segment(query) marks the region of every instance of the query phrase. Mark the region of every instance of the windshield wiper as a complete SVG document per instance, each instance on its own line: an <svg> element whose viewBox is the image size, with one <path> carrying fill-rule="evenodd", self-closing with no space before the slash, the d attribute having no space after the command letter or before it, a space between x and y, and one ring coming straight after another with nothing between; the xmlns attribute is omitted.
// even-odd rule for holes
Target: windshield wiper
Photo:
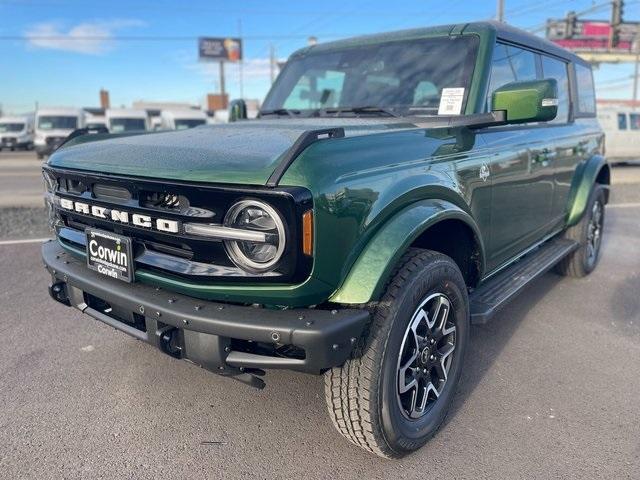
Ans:
<svg viewBox="0 0 640 480"><path fill-rule="evenodd" d="M300 110L292 109L280 108L269 110L264 110L259 112L261 117L267 115L272 115L283 116L285 115L290 117L294 117L300 114Z"/></svg>
<svg viewBox="0 0 640 480"><path fill-rule="evenodd" d="M352 107L342 107L330 108L318 109L317 112L319 114L333 115L337 116L343 113L366 114L377 114L390 117L401 117L398 114L384 108L375 106L356 106Z"/></svg>

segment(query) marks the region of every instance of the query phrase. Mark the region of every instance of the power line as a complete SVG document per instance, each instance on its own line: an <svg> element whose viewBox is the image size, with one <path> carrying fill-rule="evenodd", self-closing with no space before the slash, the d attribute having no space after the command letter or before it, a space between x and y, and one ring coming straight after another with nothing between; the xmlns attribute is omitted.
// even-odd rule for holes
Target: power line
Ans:
<svg viewBox="0 0 640 480"><path fill-rule="evenodd" d="M161 41L192 41L197 40L201 36L169 36L147 35L134 36L120 35L22 35L0 35L0 40L29 41L38 40L61 41ZM300 34L280 35L245 35L242 39L257 40L284 39L295 39L306 38L309 36ZM346 36L350 34L325 33L315 35L321 35L326 38L333 38Z"/></svg>
<svg viewBox="0 0 640 480"><path fill-rule="evenodd" d="M594 5L588 9L575 13L576 18L577 17L585 15L589 13L593 13L597 11L602 9L609 8L613 2L609 1L598 4ZM546 22L537 26L532 27L526 30L532 33L537 33L546 30ZM633 3L639 3L637 2L630 2Z"/></svg>
<svg viewBox="0 0 640 480"><path fill-rule="evenodd" d="M631 79L634 78L634 75L626 75L628 76L613 78L615 79L602 80L604 81L597 82L597 85L607 85L619 83L627 82Z"/></svg>

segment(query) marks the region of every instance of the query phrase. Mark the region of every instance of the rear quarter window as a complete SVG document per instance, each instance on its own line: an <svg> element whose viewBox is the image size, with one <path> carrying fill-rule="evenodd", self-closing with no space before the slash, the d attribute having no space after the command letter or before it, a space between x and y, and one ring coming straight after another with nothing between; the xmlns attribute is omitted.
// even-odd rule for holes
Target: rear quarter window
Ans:
<svg viewBox="0 0 640 480"><path fill-rule="evenodd" d="M577 112L583 116L594 116L596 111L595 93L592 72L589 67L579 64L575 64L575 69L577 89L577 97L578 101L577 108Z"/></svg>

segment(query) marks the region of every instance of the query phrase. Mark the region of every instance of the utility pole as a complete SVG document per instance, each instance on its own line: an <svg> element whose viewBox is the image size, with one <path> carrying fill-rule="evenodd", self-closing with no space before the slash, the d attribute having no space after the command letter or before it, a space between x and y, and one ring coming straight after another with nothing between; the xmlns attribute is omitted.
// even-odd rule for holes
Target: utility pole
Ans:
<svg viewBox="0 0 640 480"><path fill-rule="evenodd" d="M504 22L504 0L497 0L496 15L496 20L500 22Z"/></svg>
<svg viewBox="0 0 640 480"><path fill-rule="evenodd" d="M271 43L270 46L270 56L269 54L270 62L270 79L272 85L275 79L275 49L273 43Z"/></svg>
<svg viewBox="0 0 640 480"><path fill-rule="evenodd" d="M242 52L242 55L239 61L239 81L240 99L244 98L244 91L243 70L244 52ZM238 33L240 40L242 44L242 49L245 49L244 41L242 37L242 24L241 19L238 19Z"/></svg>
<svg viewBox="0 0 640 480"><path fill-rule="evenodd" d="M633 100L633 105L634 111L637 107L638 95L638 87L640 71L640 26L639 24L636 30L635 43L636 58L635 59L635 67L632 96Z"/></svg>
<svg viewBox="0 0 640 480"><path fill-rule="evenodd" d="M221 60L219 63L220 84L220 93L223 98L224 98L225 92L225 80L224 65L224 61Z"/></svg>

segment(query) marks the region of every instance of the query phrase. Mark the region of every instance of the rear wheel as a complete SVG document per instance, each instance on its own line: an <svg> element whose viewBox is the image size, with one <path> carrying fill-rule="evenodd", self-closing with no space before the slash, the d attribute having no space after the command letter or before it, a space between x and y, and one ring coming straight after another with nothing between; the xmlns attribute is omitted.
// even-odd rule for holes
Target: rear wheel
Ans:
<svg viewBox="0 0 640 480"><path fill-rule="evenodd" d="M469 312L466 286L459 269L453 260L439 253L425 250L411 249L402 259L399 267L374 313L372 325L351 358L341 367L333 368L325 374L325 392L329 413L335 426L348 440L366 450L384 457L400 457L421 447L438 429L444 420L461 374L464 354L468 343L469 325Z"/></svg>
<svg viewBox="0 0 640 480"><path fill-rule="evenodd" d="M579 242L579 248L565 258L556 266L556 272L562 275L576 277L584 277L594 270L599 260L604 224L605 196L603 187L597 183L592 190L587 205L586 210L580 222L566 230L564 237Z"/></svg>

